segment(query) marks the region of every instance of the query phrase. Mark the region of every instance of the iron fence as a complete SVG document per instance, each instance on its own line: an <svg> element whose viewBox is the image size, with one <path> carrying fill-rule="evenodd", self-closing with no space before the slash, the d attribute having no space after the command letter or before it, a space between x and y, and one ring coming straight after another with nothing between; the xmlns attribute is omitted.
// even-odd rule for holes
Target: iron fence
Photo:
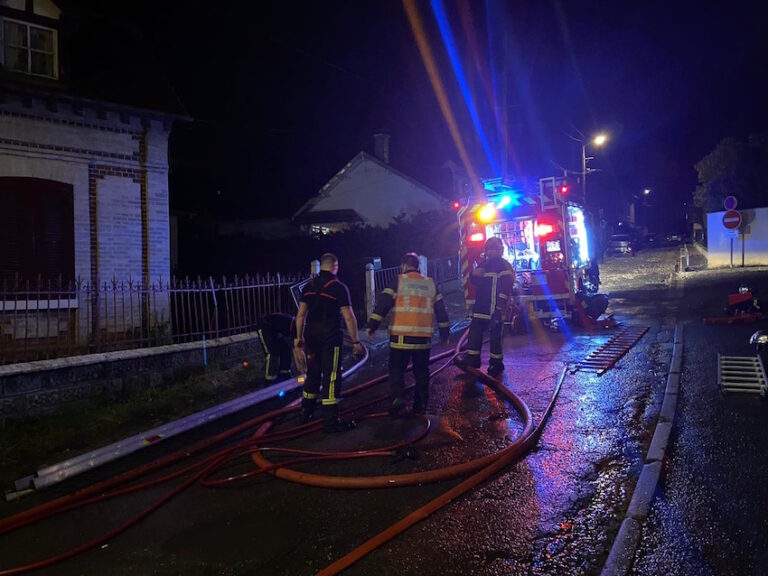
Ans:
<svg viewBox="0 0 768 576"><path fill-rule="evenodd" d="M443 258L428 259L427 268L428 276L432 277L439 289L441 289L443 284L449 281L459 279L460 277L458 263L458 257L447 257ZM377 294L389 285L400 273L400 266L385 268L375 271L374 276L375 286L375 290Z"/></svg>
<svg viewBox="0 0 768 576"><path fill-rule="evenodd" d="M298 275L267 274L220 279L174 279L146 285L139 282L114 280L105 282L4 281L0 286L0 364L52 358L79 354L162 345L232 335L253 330L259 317L272 312L296 312L290 288L303 279Z"/></svg>
<svg viewBox="0 0 768 576"><path fill-rule="evenodd" d="M427 267L429 276L433 278L438 288L442 290L444 284L451 281L460 279L459 261L458 256L451 257L439 258L428 260Z"/></svg>

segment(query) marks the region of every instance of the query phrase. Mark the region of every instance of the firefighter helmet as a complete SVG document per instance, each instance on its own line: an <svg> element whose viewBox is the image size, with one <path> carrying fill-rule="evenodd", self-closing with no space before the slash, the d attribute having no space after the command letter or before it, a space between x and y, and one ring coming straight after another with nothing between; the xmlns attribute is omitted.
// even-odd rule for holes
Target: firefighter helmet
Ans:
<svg viewBox="0 0 768 576"><path fill-rule="evenodd" d="M500 237L491 237L486 240L485 246L485 251L498 251L503 252L503 243Z"/></svg>

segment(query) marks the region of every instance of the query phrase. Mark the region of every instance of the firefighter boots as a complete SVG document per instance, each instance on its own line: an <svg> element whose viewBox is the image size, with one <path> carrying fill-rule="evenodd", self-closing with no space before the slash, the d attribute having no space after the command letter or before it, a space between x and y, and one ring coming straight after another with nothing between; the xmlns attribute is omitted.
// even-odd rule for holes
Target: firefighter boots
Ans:
<svg viewBox="0 0 768 576"><path fill-rule="evenodd" d="M392 402L388 410L388 413L391 418L395 418L401 415L405 409L405 401L400 398L395 398Z"/></svg>
<svg viewBox="0 0 768 576"><path fill-rule="evenodd" d="M504 371L504 365L501 363L491 363L487 369L487 373L492 377L496 378L501 375Z"/></svg>
<svg viewBox="0 0 768 576"><path fill-rule="evenodd" d="M338 433L343 433L355 429L358 424L354 421L350 420L346 421L343 421L337 418L337 419L330 422L323 422L323 428L324 432L333 434Z"/></svg>
<svg viewBox="0 0 768 576"><path fill-rule="evenodd" d="M307 423L313 418L315 406L315 402L314 399L310 400L306 399L302 399L301 409L300 416L300 421L303 425Z"/></svg>

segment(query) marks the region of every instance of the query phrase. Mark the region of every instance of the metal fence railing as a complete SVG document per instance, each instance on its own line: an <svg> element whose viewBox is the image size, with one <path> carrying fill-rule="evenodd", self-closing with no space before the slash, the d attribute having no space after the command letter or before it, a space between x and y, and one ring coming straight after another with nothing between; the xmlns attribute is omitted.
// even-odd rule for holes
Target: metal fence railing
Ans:
<svg viewBox="0 0 768 576"><path fill-rule="evenodd" d="M88 282L78 281L72 283L17 281L0 283L0 364L51 358L87 353L170 344L236 334L253 330L258 317L271 312L296 312L290 289L303 278L298 275L266 274L215 281L211 278L161 281L148 285L131 281Z"/></svg>
<svg viewBox="0 0 768 576"><path fill-rule="evenodd" d="M376 295L392 283L395 278L400 274L400 266L395 266L397 267L384 268L374 271L375 289Z"/></svg>
<svg viewBox="0 0 768 576"><path fill-rule="evenodd" d="M433 278L439 289L442 289L442 285L450 281L460 279L459 261L458 256L453 257L439 258L428 260L427 266L428 270L428 275Z"/></svg>
<svg viewBox="0 0 768 576"><path fill-rule="evenodd" d="M427 263L428 276L432 277L439 289L445 283L452 280L456 280L460 278L458 262L458 257L447 257L441 258L429 259ZM376 294L387 287L400 273L400 266L384 268L374 271L374 277Z"/></svg>

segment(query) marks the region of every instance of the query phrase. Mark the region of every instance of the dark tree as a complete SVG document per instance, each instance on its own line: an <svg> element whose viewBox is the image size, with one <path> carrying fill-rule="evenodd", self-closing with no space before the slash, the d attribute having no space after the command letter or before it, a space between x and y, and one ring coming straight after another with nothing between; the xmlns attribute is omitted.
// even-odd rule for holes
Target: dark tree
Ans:
<svg viewBox="0 0 768 576"><path fill-rule="evenodd" d="M765 204L765 169L768 164L768 134L752 134L744 141L732 137L724 138L715 149L694 165L698 173L698 184L694 193L694 204L707 212L722 210L724 198L731 195L737 197L742 208L754 207Z"/></svg>

